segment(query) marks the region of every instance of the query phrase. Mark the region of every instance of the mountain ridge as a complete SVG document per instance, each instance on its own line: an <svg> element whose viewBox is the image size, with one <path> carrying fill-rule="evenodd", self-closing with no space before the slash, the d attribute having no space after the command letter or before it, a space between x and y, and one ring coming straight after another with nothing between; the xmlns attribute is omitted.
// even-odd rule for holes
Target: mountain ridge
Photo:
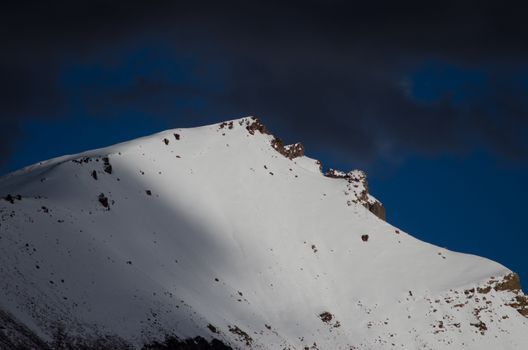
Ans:
<svg viewBox="0 0 528 350"><path fill-rule="evenodd" d="M215 339L232 348L255 348L384 349L416 347L426 348L521 349L528 344L525 334L528 307L517 276L503 266L483 258L453 252L419 241L385 222L383 204L369 194L364 172L321 171L321 162L304 156L302 144L285 145L256 118L248 117L197 128L174 129L113 146L54 159L25 168L0 178L0 237L2 286L0 308L27 327L46 344L51 344L58 333L79 349L95 339L107 338L135 349L172 337L210 342Z"/></svg>

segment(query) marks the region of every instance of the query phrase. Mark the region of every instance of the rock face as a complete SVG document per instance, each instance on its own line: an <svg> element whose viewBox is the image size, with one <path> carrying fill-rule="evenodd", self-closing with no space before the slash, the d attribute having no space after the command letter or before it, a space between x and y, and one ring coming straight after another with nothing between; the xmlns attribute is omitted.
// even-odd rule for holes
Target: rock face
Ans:
<svg viewBox="0 0 528 350"><path fill-rule="evenodd" d="M114 146L49 160L0 178L0 349L48 350L135 349L353 349L360 350L418 349L527 350L528 344L527 301L516 275L504 266L484 258L453 252L418 240L384 221L384 207L369 193L365 174L357 170L345 173L331 169L324 177L320 162L305 155L302 145L284 146L257 118L243 118L198 128L170 130Z"/></svg>
<svg viewBox="0 0 528 350"><path fill-rule="evenodd" d="M517 273L512 273L503 277L501 281L496 281L493 285L494 289L498 291L521 291L521 285L519 277Z"/></svg>
<svg viewBox="0 0 528 350"><path fill-rule="evenodd" d="M254 135L256 131L257 131L262 134L269 134L269 133L265 125L257 118L252 117L247 119L242 122L246 124L246 128L251 135Z"/></svg>
<svg viewBox="0 0 528 350"><path fill-rule="evenodd" d="M488 285L497 291L505 291L509 292L513 294L511 301L508 305L516 309L522 316L528 317L528 296L524 295L521 286L520 280L518 274L514 273L510 273L499 280L491 279L488 281Z"/></svg>
<svg viewBox="0 0 528 350"><path fill-rule="evenodd" d="M301 143L297 143L290 145L284 145L282 141L278 138L274 138L271 142L271 146L278 152L286 157L290 159L292 159L304 156L304 147Z"/></svg>
<svg viewBox="0 0 528 350"><path fill-rule="evenodd" d="M348 183L347 188L347 193L352 195L351 202L361 204L379 218L386 221L386 213L385 208L381 202L368 193L368 189L367 176L362 170L353 170L346 173L335 169L328 169L330 170L324 175L331 178L345 179Z"/></svg>

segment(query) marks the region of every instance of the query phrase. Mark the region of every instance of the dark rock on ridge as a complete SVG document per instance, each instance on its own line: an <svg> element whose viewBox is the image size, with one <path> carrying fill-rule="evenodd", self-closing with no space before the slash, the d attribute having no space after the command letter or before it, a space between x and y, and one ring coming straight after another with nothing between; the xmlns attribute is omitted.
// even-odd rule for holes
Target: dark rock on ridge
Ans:
<svg viewBox="0 0 528 350"><path fill-rule="evenodd" d="M354 188L359 188L361 185L363 188L357 196L356 200L353 201L361 204L379 218L386 221L386 212L385 208L382 203L377 200L369 199L368 185L367 178L366 174L362 171L356 170L350 171L346 173L338 170L333 169L329 169L325 174L326 177L335 178L339 178L346 179L349 184L348 188L351 190L350 185Z"/></svg>
<svg viewBox="0 0 528 350"><path fill-rule="evenodd" d="M276 138L271 141L271 146L278 152L284 156L290 159L290 160L295 158L304 156L304 147L301 143L297 143L290 145L284 145L284 144L281 139L277 138Z"/></svg>

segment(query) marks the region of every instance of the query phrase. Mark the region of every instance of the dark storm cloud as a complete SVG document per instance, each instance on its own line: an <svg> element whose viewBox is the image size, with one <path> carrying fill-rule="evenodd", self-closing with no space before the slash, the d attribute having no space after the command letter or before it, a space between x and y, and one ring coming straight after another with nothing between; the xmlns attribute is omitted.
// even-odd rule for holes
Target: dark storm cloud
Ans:
<svg viewBox="0 0 528 350"><path fill-rule="evenodd" d="M299 138L307 143L322 142L331 150L350 154L353 159L367 160L416 152L462 152L481 144L496 152L515 158L527 156L526 131L528 127L526 97L528 77L525 64L528 54L527 31L521 9L494 2L465 3L458 1L370 4L336 1L239 1L75 2L52 2L20 3L3 8L0 24L3 52L0 62L2 132L2 158L8 154L12 139L6 136L27 118L50 118L70 114L71 96L83 101L93 113L110 116L134 108L158 117L236 116L254 113L288 130L292 138ZM441 95L428 102L413 96L413 80L420 64L434 59L463 69L478 70L486 77L485 88L471 96L473 86L441 89ZM146 68L160 64L154 59L138 62L131 68L123 65L131 47L170 47L161 53L163 61L192 60L192 70L183 78ZM67 89L60 86L60 77L71 63L83 66L100 65L131 75L131 80L114 86L102 78L86 85L82 77Z"/></svg>

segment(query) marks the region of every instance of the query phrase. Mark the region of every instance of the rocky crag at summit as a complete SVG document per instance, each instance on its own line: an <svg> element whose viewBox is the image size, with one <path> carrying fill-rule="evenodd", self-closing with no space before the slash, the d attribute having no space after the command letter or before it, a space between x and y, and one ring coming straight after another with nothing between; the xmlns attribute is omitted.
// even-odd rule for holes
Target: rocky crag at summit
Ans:
<svg viewBox="0 0 528 350"><path fill-rule="evenodd" d="M306 156L302 144L287 145L271 134L260 120L250 117L196 128L175 129L101 149L47 160L0 178L0 266L0 349L377 349L528 349L528 302L516 274L500 264L481 257L453 252L418 240L385 221L385 208L369 191L365 174L358 170L345 172L331 169L323 175L321 162Z"/></svg>

